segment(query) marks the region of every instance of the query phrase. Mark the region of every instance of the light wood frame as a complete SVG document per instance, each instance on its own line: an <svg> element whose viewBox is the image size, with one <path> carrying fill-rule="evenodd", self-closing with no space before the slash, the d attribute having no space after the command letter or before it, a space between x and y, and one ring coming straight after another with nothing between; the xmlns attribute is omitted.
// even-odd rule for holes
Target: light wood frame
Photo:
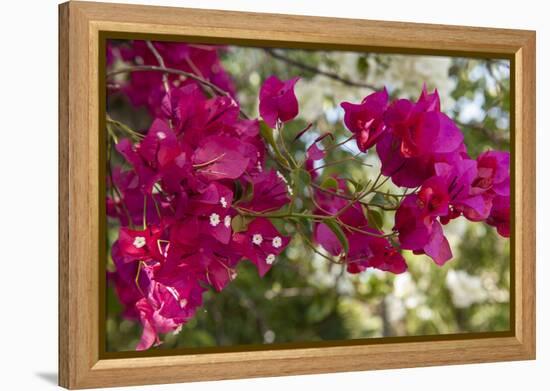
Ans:
<svg viewBox="0 0 550 391"><path fill-rule="evenodd" d="M311 17L81 2L70 2L59 5L59 287L59 384L68 388L83 388L301 374L528 359L535 359L535 32L527 31ZM252 39L270 42L291 42L303 45L338 45L366 50L413 53L504 56L512 60L511 77L514 83L511 118L515 136L512 148L515 158L512 164L515 199L513 220L515 221L511 292L514 315L511 332L505 336L470 339L399 341L393 343L185 355L173 356L102 359L99 351L100 243L98 218L103 196L98 178L100 173L98 64L100 31L164 34L242 40Z"/></svg>

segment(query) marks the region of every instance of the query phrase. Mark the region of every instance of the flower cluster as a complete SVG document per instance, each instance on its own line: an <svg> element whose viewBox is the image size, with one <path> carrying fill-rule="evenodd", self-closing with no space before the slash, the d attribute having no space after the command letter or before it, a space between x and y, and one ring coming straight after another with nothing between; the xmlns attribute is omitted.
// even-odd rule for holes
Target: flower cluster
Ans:
<svg viewBox="0 0 550 391"><path fill-rule="evenodd" d="M123 85L122 91L130 100L134 106L145 106L154 117L160 115L163 108L162 101L166 92L163 83L163 74L148 67L163 67L191 73L209 81L223 90L228 92L232 97L235 93L235 87L230 77L221 64L218 52L225 49L219 46L182 43L150 42L137 40L131 42L130 46L124 45L116 46L109 44L107 52L107 63L113 63L116 59L142 67L134 70L129 74L129 81ZM172 73L166 76L169 88L176 88L191 84L197 84L196 81L181 74Z"/></svg>
<svg viewBox="0 0 550 391"><path fill-rule="evenodd" d="M230 97L206 98L196 85L190 84L171 91L172 110L166 110L155 119L145 135L119 139L116 148L130 166L129 170L113 169L110 183L113 196L108 198L108 214L121 222L118 239L112 246L112 258L117 269L111 276L120 299L125 306L125 316L139 319L143 327L143 335L137 349L146 349L160 342L158 333L177 332L202 303L202 294L208 286L220 292L236 275L235 266L245 258L254 263L262 276L270 269L289 241L267 218L258 217L244 223L240 215L237 225L233 219L240 214L252 215L280 208L290 201L284 176L265 168L265 147L259 135L258 120L239 119L239 108Z"/></svg>
<svg viewBox="0 0 550 391"><path fill-rule="evenodd" d="M510 234L510 161L508 152L488 151L473 159L468 155L462 133L451 119L440 111L439 96L424 89L416 102L401 98L391 102L385 89L366 96L360 104L343 102L344 122L357 146L365 154L374 146L381 162L380 173L374 182L356 183L343 176L321 176L315 167L320 161L330 165L330 151L341 144L320 147L329 134L320 135L308 148L302 161L290 153L283 134L286 124L299 114L299 104L294 90L300 78L281 80L274 75L266 79L259 92L259 112L262 120L245 117L236 99L232 81L221 65L218 53L223 47L136 41L129 46L109 47L108 61L114 63L117 59L134 64L120 89L135 106L145 105L154 119L146 132L136 132L109 117L107 123L111 144L125 163L109 169L107 207L108 215L118 221L118 237L110 249L115 268L109 277L124 308L123 316L140 321L143 329L138 351L160 344L159 334L177 332L200 308L206 289L221 291L237 276L236 265L245 260L252 261L261 277L266 274L289 243L290 237L276 227L276 220L285 219L312 250L331 261L342 264L349 273L359 273L369 268L400 274L408 268L401 250L428 255L440 266L453 257L442 227L451 220L463 216L472 221L484 221L506 237ZM391 179L396 186L406 189L402 195L393 195L398 201L389 209L375 202L382 184ZM379 218L385 210L395 211L395 223L391 232L384 232ZM311 125L295 136L295 140L311 129Z"/></svg>
<svg viewBox="0 0 550 391"><path fill-rule="evenodd" d="M430 94L424 88L418 100L414 102L407 99L400 99L390 102L386 89L369 95L359 104L343 103L346 127L355 134L358 147L363 152L375 145L381 164L381 173L391 179L395 185L416 190L403 198L396 212L394 229L398 234L399 247L420 254L426 254L440 266L453 257L441 225L462 215L472 221L484 221L496 227L501 236L509 237L510 193L510 164L508 152L487 151L474 160L468 155L461 131L449 117L440 111L440 101L437 91Z"/></svg>

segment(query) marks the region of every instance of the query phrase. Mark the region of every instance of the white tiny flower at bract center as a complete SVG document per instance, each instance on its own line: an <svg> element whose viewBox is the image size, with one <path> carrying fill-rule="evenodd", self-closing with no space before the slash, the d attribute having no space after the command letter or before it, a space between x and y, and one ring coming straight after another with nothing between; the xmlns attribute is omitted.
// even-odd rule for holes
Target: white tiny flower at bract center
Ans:
<svg viewBox="0 0 550 391"><path fill-rule="evenodd" d="M177 335L181 332L183 325L183 324L180 324L172 333L173 335Z"/></svg>
<svg viewBox="0 0 550 391"><path fill-rule="evenodd" d="M221 204L223 208L227 208L228 204L225 197L221 197L220 200L220 204Z"/></svg>
<svg viewBox="0 0 550 391"><path fill-rule="evenodd" d="M266 263L270 265L275 261L275 255L273 254L269 254L266 258Z"/></svg>
<svg viewBox="0 0 550 391"><path fill-rule="evenodd" d="M166 133L165 133L161 131L157 133L157 136L159 140L163 140L167 137Z"/></svg>
<svg viewBox="0 0 550 391"><path fill-rule="evenodd" d="M272 246L275 248L280 248L282 245L282 241L281 237L277 236L272 240Z"/></svg>
<svg viewBox="0 0 550 391"><path fill-rule="evenodd" d="M252 238L252 242L257 245L259 245L263 242L263 238L261 234L254 234Z"/></svg>
<svg viewBox="0 0 550 391"><path fill-rule="evenodd" d="M138 249L143 247L144 245L145 247L146 242L145 238L141 236L138 236L137 238L136 236L133 242L134 247L138 248Z"/></svg>
<svg viewBox="0 0 550 391"><path fill-rule="evenodd" d="M224 225L227 229L228 228L231 226L231 216L227 215L228 216L225 216L224 221Z"/></svg>
<svg viewBox="0 0 550 391"><path fill-rule="evenodd" d="M288 183L288 182L285 176L279 171L276 172L276 173L279 178L286 183Z"/></svg>
<svg viewBox="0 0 550 391"><path fill-rule="evenodd" d="M214 227L216 227L220 222L220 216L218 214L214 213L213 212L210 216L210 225Z"/></svg>

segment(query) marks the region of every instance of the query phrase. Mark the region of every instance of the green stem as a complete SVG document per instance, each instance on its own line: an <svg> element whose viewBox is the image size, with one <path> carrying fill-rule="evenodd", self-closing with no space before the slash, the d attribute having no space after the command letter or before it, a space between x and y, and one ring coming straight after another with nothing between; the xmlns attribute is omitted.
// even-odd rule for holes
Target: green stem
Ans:
<svg viewBox="0 0 550 391"><path fill-rule="evenodd" d="M326 148L325 151L327 153L332 150L336 148L345 144L355 138L355 134L354 134L343 141L336 144L331 145Z"/></svg>
<svg viewBox="0 0 550 391"><path fill-rule="evenodd" d="M281 140L282 149L286 155L285 160L287 160L290 164L291 168L295 168L297 167L297 163L294 159L293 157L290 153L286 145L283 132L284 126L280 121L277 121L276 128L278 132L278 136Z"/></svg>
<svg viewBox="0 0 550 391"><path fill-rule="evenodd" d="M123 133L127 134L129 136L135 140L139 141L145 137L144 135L140 133L135 131L126 125L119 121L112 119L108 114L106 119L107 123L107 127L109 130L109 125L111 125L115 127ZM113 133L111 128L111 135L114 136L114 131Z"/></svg>
<svg viewBox="0 0 550 391"><path fill-rule="evenodd" d="M254 217L277 218L306 218L314 220L323 220L332 218L332 216L316 215L314 214L294 212L278 213L269 213L255 212L244 208L236 207L235 208L239 213L239 214L246 217Z"/></svg>

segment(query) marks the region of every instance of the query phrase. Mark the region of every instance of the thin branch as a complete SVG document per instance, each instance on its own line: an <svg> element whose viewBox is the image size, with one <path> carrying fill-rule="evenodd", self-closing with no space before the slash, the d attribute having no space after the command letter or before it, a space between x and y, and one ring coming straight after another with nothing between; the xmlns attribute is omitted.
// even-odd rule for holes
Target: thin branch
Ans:
<svg viewBox="0 0 550 391"><path fill-rule="evenodd" d="M467 123L456 120L454 121L458 126L472 129L481 132L484 136L488 138L495 143L502 144L508 141L505 135L498 133L491 129L486 128L482 124L478 123Z"/></svg>
<svg viewBox="0 0 550 391"><path fill-rule="evenodd" d="M146 136L132 129L128 126L121 122L113 119L112 119L107 113L106 118L107 125L112 125L127 135L135 139L139 140L145 137Z"/></svg>
<svg viewBox="0 0 550 391"><path fill-rule="evenodd" d="M372 165L358 160L354 157L349 157L329 162L314 168L309 171L316 171L325 168L345 163L346 162L353 161L357 163L362 166L371 167L372 167Z"/></svg>
<svg viewBox="0 0 550 391"><path fill-rule="evenodd" d="M165 68L166 68L164 61L162 57L151 41L146 41L146 44L151 51L155 57L160 67ZM163 84L166 93L169 98L171 96L169 83L168 78L168 73L164 72L162 76Z"/></svg>
<svg viewBox="0 0 550 391"><path fill-rule="evenodd" d="M287 148L283 133L284 125L281 121L278 120L276 125L283 149L288 158L287 161L292 165L292 169L297 167L297 163L295 159L294 159L292 155Z"/></svg>
<svg viewBox="0 0 550 391"><path fill-rule="evenodd" d="M352 135L343 141L336 144L331 145L324 149L326 150L323 151L327 152L331 151L331 150L343 145L352 140L355 138L355 134Z"/></svg>
<svg viewBox="0 0 550 391"><path fill-rule="evenodd" d="M345 85L350 86L356 87L367 88L373 90L379 90L380 88L371 84L351 80L343 77L334 72L326 71L320 69L310 65L301 62L281 54L270 48L264 48L264 51L269 55L274 58L287 63L288 64L307 71L327 77L340 82Z"/></svg>
<svg viewBox="0 0 550 391"><path fill-rule="evenodd" d="M151 65L137 65L133 66L123 67L107 73L107 79L118 74L144 71L161 72L183 76L193 80L208 88L216 95L230 98L235 105L237 104L231 95L226 91L211 82L192 73L177 69ZM246 119L250 119L249 116L240 109L241 116Z"/></svg>

